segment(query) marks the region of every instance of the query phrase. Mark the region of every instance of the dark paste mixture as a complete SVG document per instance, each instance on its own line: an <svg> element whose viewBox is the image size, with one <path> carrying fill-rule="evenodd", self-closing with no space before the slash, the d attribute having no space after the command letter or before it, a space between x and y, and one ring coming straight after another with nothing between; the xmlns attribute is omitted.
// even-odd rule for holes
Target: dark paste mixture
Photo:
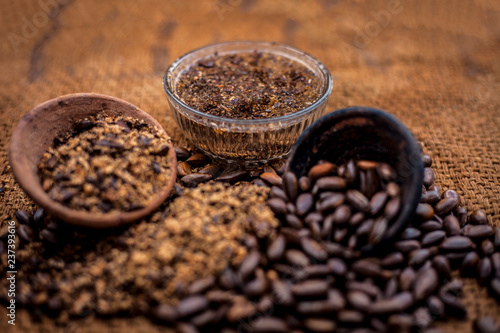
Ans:
<svg viewBox="0 0 500 333"><path fill-rule="evenodd" d="M289 58L266 52L255 51L220 55L215 54L199 61L186 69L179 77L175 88L177 94L184 103L193 108L208 114L223 117L237 119L262 119L282 116L296 112L307 107L315 102L320 96L320 78L304 65Z"/></svg>

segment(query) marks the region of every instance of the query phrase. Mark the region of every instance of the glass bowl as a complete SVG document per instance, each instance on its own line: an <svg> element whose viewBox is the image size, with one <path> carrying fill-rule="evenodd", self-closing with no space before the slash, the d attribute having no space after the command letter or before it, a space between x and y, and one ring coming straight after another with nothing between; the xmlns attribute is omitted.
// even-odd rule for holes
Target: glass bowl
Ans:
<svg viewBox="0 0 500 333"><path fill-rule="evenodd" d="M306 53L288 46L265 42L229 42L206 46L188 53L176 60L167 70L163 79L163 85L166 92L170 108L176 122L186 137L196 146L217 161L228 162L244 161L248 165L266 163L271 160L286 157L290 151L291 147L303 131L307 127L324 114L326 105L332 89L332 79L329 71L321 62ZM309 106L296 112L287 115L263 119L234 119L211 115L195 109L187 105L181 100L176 92L176 82L183 71L196 62L217 52L218 55L246 52L253 52L254 50L271 53L296 61L305 66L320 79L319 98Z"/></svg>

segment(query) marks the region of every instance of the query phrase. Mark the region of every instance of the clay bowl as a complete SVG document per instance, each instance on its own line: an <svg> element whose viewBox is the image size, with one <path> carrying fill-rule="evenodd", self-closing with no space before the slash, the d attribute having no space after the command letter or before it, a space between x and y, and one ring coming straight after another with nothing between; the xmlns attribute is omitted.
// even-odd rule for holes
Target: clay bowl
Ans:
<svg viewBox="0 0 500 333"><path fill-rule="evenodd" d="M81 93L62 96L38 105L24 116L15 129L11 138L9 149L9 159L16 180L27 195L36 203L52 215L70 224L94 228L105 228L119 226L139 219L153 212L168 196L174 184L176 176L176 157L172 144L167 156L171 167L171 177L167 186L158 193L148 206L136 211L119 213L117 212L99 215L69 208L51 199L41 186L37 171L37 166L43 154L53 143L56 137L71 130L76 121L103 111L110 115L130 116L137 119L141 119L164 132L162 126L152 117L135 106L125 101L111 96L89 93L90 94Z"/></svg>
<svg viewBox="0 0 500 333"><path fill-rule="evenodd" d="M382 240L378 244L365 246L362 251L378 250L384 247L383 244L397 236L409 222L418 204L421 195L423 175L423 166L420 149L411 132L395 117L381 110L364 107L351 107L328 114L319 119L302 134L294 145L287 161L286 170L295 173L297 177L305 176L307 171L320 160L325 160L338 164L344 163L351 159L366 159L387 162L398 172L397 182L401 185L402 205L399 214L390 226Z"/></svg>

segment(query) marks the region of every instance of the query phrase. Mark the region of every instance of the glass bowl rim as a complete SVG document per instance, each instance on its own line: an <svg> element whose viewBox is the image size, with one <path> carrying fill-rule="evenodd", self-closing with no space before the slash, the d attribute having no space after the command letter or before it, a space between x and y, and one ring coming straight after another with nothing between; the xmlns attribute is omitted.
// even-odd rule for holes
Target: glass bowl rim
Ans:
<svg viewBox="0 0 500 333"><path fill-rule="evenodd" d="M197 116L221 123L225 123L239 125L260 125L273 124L283 122L289 122L309 113L316 109L328 99L331 93L333 85L331 73L325 65L316 58L305 52L291 46L274 42L252 41L231 41L227 42L216 43L203 46L184 54L175 60L167 69L163 78L163 87L169 98L189 112ZM227 46L238 46L241 45L251 45L269 47L276 47L282 50L289 51L300 54L310 61L326 76L322 81L322 86L326 86L326 88L315 102L305 108L287 115L275 117L259 119L236 119L207 114L191 107L184 103L176 94L167 82L172 83L169 79L169 73L171 72L187 58L199 52L216 47Z"/></svg>

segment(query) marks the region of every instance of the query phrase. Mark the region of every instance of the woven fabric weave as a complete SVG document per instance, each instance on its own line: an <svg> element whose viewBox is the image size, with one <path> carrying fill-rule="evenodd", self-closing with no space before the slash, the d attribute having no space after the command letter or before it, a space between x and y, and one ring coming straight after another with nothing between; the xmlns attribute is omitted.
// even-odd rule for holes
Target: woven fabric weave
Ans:
<svg viewBox="0 0 500 333"><path fill-rule="evenodd" d="M60 95L78 92L97 92L125 99L154 116L180 146L187 144L171 118L162 84L162 76L169 64L186 52L211 43L232 40L266 40L290 44L315 56L329 68L335 81L328 107L329 111L356 104L383 108L399 117L425 146L425 151L433 156L437 182L445 189L454 189L463 196L468 209L483 208L493 225L500 225L500 61L500 2L487 0L417 1L379 1L301 0L290 1L240 0L177 1L164 0L122 1L39 0L2 1L0 15L0 84L0 182L5 182L4 192L0 194L0 220L3 229L17 209L32 209L33 204L23 193L13 179L7 156L8 143L14 127L21 117L37 104ZM133 327L140 333L161 330L142 319L114 319L106 321L91 318L71 324L81 332L116 332ZM471 319L485 314L500 319L500 306L474 281L466 280L465 299ZM51 321L45 318L42 324L33 323L26 313L20 312L16 331L56 331ZM449 331L471 332L470 321L450 321L437 325ZM2 318L0 330L11 329Z"/></svg>

